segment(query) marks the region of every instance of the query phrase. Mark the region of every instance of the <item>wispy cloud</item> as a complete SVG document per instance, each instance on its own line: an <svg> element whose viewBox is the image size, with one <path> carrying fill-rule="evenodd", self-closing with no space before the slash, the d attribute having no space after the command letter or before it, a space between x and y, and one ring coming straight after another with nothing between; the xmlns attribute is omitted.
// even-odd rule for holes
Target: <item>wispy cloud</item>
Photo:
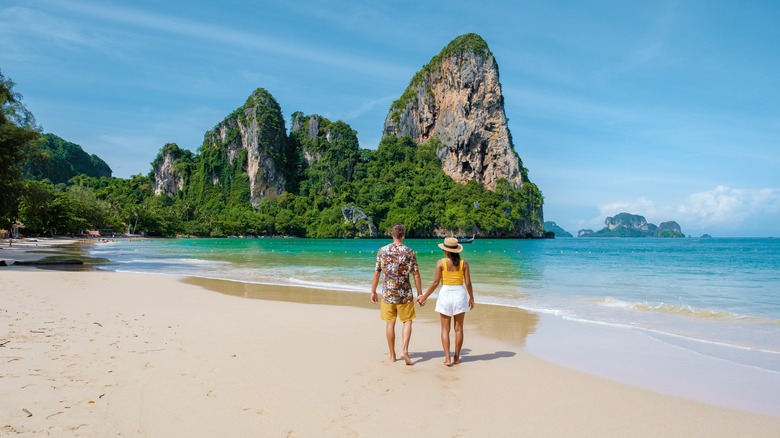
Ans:
<svg viewBox="0 0 780 438"><path fill-rule="evenodd" d="M144 173L148 172L151 168L150 164L154 157L146 154L139 154L138 151L147 151L158 150L165 143L158 137L139 135L129 135L125 136L113 135L101 135L96 140L88 141L89 144L95 145L90 147L90 152L95 153L99 156L107 156L103 151L111 150L113 155L123 157L123 159L108 163L112 169L114 176L124 177L128 177L136 173ZM143 171L139 172L138 169L143 169Z"/></svg>
<svg viewBox="0 0 780 438"><path fill-rule="evenodd" d="M389 95L365 103L359 107L349 111L344 115L344 120L347 121L357 118L365 114L370 111L378 105L388 104L398 97L394 95Z"/></svg>
<svg viewBox="0 0 780 438"><path fill-rule="evenodd" d="M346 68L382 76L406 72L406 68L375 59L369 59L327 47L301 43L262 34L258 32L249 32L226 26L221 26L174 16L125 7L114 6L108 7L98 3L78 1L58 1L51 3L52 7L61 8L81 15L119 24L190 38L224 44L235 47L248 48L283 57L290 57L332 67Z"/></svg>
<svg viewBox="0 0 780 438"><path fill-rule="evenodd" d="M10 37L14 35L24 34L44 37L67 44L71 44L86 45L91 44L91 38L84 34L82 30L66 21L53 16L49 14L40 12L26 7L11 7L0 10L0 34Z"/></svg>
<svg viewBox="0 0 780 438"><path fill-rule="evenodd" d="M76 48L85 47L91 49L101 50L102 41L101 37L80 26L54 15L25 7L10 7L0 10L0 47L7 53L15 53L19 56L31 57L43 55L27 48L32 40L45 40L63 48Z"/></svg>

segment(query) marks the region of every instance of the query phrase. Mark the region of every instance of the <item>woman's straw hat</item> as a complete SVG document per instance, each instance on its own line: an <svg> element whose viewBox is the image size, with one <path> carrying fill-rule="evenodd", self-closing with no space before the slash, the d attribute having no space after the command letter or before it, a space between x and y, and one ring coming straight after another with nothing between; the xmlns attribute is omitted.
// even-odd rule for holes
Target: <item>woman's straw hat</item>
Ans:
<svg viewBox="0 0 780 438"><path fill-rule="evenodd" d="M438 247L446 251L454 253L460 253L463 249L463 245L459 244L457 239L453 237L446 237L443 243L438 244Z"/></svg>

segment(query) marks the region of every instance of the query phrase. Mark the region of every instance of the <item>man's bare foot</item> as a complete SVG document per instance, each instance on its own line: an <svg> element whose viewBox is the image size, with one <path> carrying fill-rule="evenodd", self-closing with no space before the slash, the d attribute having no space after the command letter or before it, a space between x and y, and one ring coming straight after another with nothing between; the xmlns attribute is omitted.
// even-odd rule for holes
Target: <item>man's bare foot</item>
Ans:
<svg viewBox="0 0 780 438"><path fill-rule="evenodd" d="M445 361L444 360L443 365L447 367L451 367L452 365L453 364L449 361Z"/></svg>
<svg viewBox="0 0 780 438"><path fill-rule="evenodd" d="M394 356L390 356L388 357L388 361L389 363L393 363L398 359Z"/></svg>
<svg viewBox="0 0 780 438"><path fill-rule="evenodd" d="M410 366L414 364L413 363L409 357L407 356L409 355L404 354L402 357L406 365Z"/></svg>

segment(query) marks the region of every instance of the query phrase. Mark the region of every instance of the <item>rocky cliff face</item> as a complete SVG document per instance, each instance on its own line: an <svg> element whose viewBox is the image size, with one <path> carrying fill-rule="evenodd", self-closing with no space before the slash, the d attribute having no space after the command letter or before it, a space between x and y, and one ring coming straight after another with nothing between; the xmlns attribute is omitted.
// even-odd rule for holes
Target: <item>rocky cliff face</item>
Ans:
<svg viewBox="0 0 780 438"><path fill-rule="evenodd" d="M487 188L493 190L498 180L505 177L515 189L524 183L525 173L519 157L515 151L507 124L497 64L485 41L476 34L467 34L453 40L446 48L415 75L406 91L392 106L384 124L384 135L408 136L421 143L437 137L443 145L437 150L444 171L456 181L463 183L473 180L483 183Z"/></svg>
<svg viewBox="0 0 780 438"><path fill-rule="evenodd" d="M320 135L320 124L323 118L317 114L313 115L307 116L297 111L293 116L293 120L291 128L291 134L297 134L310 141L302 141L301 150L307 167L311 167L315 161L321 160L321 153L317 147L307 147L309 143L317 143L316 141ZM331 137L329 129L324 135L325 141L330 143ZM330 124L330 122L326 120L326 124Z"/></svg>
<svg viewBox="0 0 780 438"><path fill-rule="evenodd" d="M153 170L153 188L155 195L159 196L163 195L174 196L183 188L184 183L183 176L174 170L174 157L170 154L164 154L161 162Z"/></svg>
<svg viewBox="0 0 780 438"><path fill-rule="evenodd" d="M228 164L232 164L240 156L242 151L246 151L246 172L249 178L250 200L255 208L263 198L273 199L284 192L286 180L285 171L285 161L287 154L287 138L280 106L270 93L263 89L257 89L249 98L243 106L235 111L212 130L206 133L204 140L204 146L224 151ZM212 184L219 184L221 176L214 171L210 177Z"/></svg>
<svg viewBox="0 0 780 438"><path fill-rule="evenodd" d="M295 148L303 161L302 165L305 178L316 185L321 183L326 191L330 193L335 180L339 177L351 182L354 169L360 157L360 150L356 132L349 125L342 121L332 122L326 118L315 114L307 116L300 112L294 112L290 136L291 147Z"/></svg>
<svg viewBox="0 0 780 438"><path fill-rule="evenodd" d="M175 196L184 188L185 180L185 176L184 169L179 165L184 159L192 160L192 156L191 152L181 149L174 143L170 143L165 145L152 163L152 186L156 196Z"/></svg>

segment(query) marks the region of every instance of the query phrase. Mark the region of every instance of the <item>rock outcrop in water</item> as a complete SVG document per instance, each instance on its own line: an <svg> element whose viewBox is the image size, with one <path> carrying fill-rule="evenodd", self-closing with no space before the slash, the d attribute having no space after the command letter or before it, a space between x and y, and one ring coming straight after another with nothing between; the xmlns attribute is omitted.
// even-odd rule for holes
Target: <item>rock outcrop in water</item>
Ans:
<svg viewBox="0 0 780 438"><path fill-rule="evenodd" d="M477 34L467 34L456 38L415 75L401 97L393 103L384 123L384 135L409 136L420 144L436 137L444 145L437 150L444 172L457 181L463 183L474 180L484 184L488 189L494 190L498 179L506 178L514 188L519 188L527 177L519 157L515 150L507 123L497 64L485 41Z"/></svg>
<svg viewBox="0 0 780 438"><path fill-rule="evenodd" d="M578 232L578 237L685 237L681 230L679 224L674 221L664 222L659 226L647 222L643 216L626 213L620 213L613 217L607 217L605 220L605 228L595 232L583 229Z"/></svg>

